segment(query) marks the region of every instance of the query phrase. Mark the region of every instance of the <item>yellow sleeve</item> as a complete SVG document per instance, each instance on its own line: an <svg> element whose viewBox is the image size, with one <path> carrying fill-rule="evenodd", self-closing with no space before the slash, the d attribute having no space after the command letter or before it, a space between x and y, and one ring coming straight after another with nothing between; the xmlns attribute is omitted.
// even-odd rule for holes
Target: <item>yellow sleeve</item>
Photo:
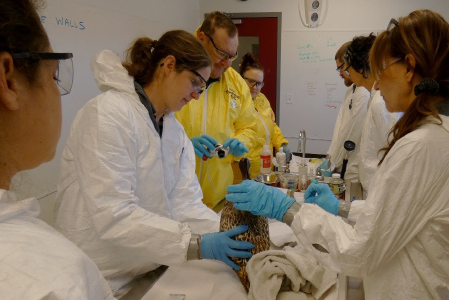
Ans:
<svg viewBox="0 0 449 300"><path fill-rule="evenodd" d="M249 89L246 83L240 75L235 70L232 74L228 74L233 78L235 88L239 91L241 99L241 112L240 116L236 120L234 125L235 131L235 138L244 143L247 148L252 148L256 135L256 119L255 110Z"/></svg>

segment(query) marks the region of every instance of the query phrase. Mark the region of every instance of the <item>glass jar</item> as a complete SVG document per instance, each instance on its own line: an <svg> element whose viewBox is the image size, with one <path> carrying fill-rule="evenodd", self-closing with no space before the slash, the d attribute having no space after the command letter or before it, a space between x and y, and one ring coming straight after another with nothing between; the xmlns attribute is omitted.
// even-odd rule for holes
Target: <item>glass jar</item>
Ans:
<svg viewBox="0 0 449 300"><path fill-rule="evenodd" d="M331 178L328 184L332 192L336 197L338 199L343 199L343 193L345 190L345 184L344 180L340 178L340 174L338 173L333 173Z"/></svg>

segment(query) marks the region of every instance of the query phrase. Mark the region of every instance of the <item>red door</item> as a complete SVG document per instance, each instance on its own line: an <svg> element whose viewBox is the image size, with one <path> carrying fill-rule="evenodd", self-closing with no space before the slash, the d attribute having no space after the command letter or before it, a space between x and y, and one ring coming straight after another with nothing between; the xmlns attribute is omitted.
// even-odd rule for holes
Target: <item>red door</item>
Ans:
<svg viewBox="0 0 449 300"><path fill-rule="evenodd" d="M268 99L276 116L277 75L277 51L278 29L278 18L274 17L259 17L255 18L237 18L243 22L240 24L236 24L239 32L239 36L259 36L259 60L264 69L264 81L265 83L262 92ZM245 53L239 53L242 57Z"/></svg>

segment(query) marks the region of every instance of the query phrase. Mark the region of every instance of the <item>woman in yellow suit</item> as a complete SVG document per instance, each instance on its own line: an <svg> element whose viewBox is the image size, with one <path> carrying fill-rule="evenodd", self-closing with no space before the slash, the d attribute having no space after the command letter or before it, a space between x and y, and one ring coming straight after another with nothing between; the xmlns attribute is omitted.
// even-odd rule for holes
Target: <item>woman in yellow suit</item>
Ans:
<svg viewBox="0 0 449 300"><path fill-rule="evenodd" d="M256 138L253 145L249 150L248 157L250 161L250 176L254 179L260 172L260 152L267 140L271 150L274 146L278 150L282 147L287 159L289 158L291 153L288 147L288 142L284 137L279 127L275 122L275 116L268 100L265 95L260 92L264 84L264 70L256 58L250 53L248 53L243 56L240 66L240 73L250 89L251 95L256 112L257 117Z"/></svg>

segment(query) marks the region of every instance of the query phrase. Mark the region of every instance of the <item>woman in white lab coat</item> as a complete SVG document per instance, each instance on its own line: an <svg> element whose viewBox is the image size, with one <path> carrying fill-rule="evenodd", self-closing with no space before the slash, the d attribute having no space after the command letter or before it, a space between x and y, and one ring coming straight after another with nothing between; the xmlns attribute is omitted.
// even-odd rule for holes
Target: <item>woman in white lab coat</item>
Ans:
<svg viewBox="0 0 449 300"><path fill-rule="evenodd" d="M220 260L237 269L229 257L250 257L250 252L234 250L252 248L252 244L233 240L229 237L247 230L244 226L217 234L219 217L202 203L203 195L195 173L195 156L193 147L182 126L174 117L173 112L179 110L193 99L197 99L205 87L211 71L211 61L202 44L191 34L182 30L174 30L166 33L157 41L146 38L137 39L128 52L128 60L122 63L118 56L110 51L102 51L93 59L92 67L95 80L103 93L91 100L80 110L75 119L62 157L61 176L56 199L56 228L87 253L100 269L110 285L116 297L120 297L128 292L140 276L163 265L180 265L189 259L207 258Z"/></svg>
<svg viewBox="0 0 449 300"><path fill-rule="evenodd" d="M295 203L278 190L256 183L245 181L238 186L229 186L227 199L234 202L235 207L282 220L291 225L302 245L316 253L310 245L319 244L329 251L327 257L317 256L322 263L346 275L363 278L366 300L389 299L448 299L449 295L449 150L449 28L449 24L437 13L426 10L419 10L397 20L392 19L386 31L378 36L370 53L370 61L372 72L377 80L376 89L380 90L389 111L405 113L394 127L392 137L373 179L370 193L366 201L354 201L349 211L349 218L357 222L353 228L336 215L347 212L345 205L335 198L326 184L312 184L305 193L305 202L317 205Z"/></svg>
<svg viewBox="0 0 449 300"><path fill-rule="evenodd" d="M20 199L10 188L12 177L20 171L34 168L54 157L61 130L61 94L70 93L73 78L72 53L54 53L36 10L36 2L28 0L5 0L0 2L0 299L57 299L61 300L74 299L114 299L111 290L96 266L82 251L52 228L38 218L40 208L36 198Z"/></svg>

